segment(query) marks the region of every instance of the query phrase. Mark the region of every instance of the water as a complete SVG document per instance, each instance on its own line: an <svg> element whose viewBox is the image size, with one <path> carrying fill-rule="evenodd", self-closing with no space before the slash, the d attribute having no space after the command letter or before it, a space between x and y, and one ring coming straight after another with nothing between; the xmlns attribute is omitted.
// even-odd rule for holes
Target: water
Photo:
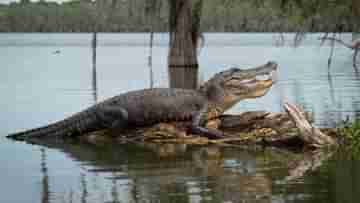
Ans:
<svg viewBox="0 0 360 203"><path fill-rule="evenodd" d="M291 162L299 163L305 157L276 151L251 151L235 148L200 147L181 145L140 145L129 144L101 147L73 144L63 145L59 143L46 147L15 142L5 139L5 135L11 132L34 127L59 120L94 103L91 77L91 34L9 34L0 34L0 62L1 66L0 89L2 96L0 100L0 175L0 202L270 202L355 202L360 189L360 164L355 161L349 161L337 154L327 160L319 167L294 180L287 180ZM306 110L314 112L316 126L332 126L347 118L359 117L360 107L360 81L352 66L351 51L340 46L336 49L330 76L327 71L327 59L330 50L328 46L319 47L318 35L309 35L300 47L295 49L291 45L291 34L286 35L286 45L282 47L274 47L274 34L222 34L206 34L206 43L200 54L200 78L205 80L215 73L231 66L252 67L273 60L279 63L279 81L264 97L242 102L229 111L236 113L247 110L281 111L281 102L290 101L302 105ZM148 87L149 83L147 64L149 34L98 34L99 45L97 53L98 81L98 96L101 100L126 91ZM168 83L166 66L167 52L167 35L156 34L153 55L153 65L155 76L155 86L166 87ZM344 40L350 40L352 35L344 35Z"/></svg>

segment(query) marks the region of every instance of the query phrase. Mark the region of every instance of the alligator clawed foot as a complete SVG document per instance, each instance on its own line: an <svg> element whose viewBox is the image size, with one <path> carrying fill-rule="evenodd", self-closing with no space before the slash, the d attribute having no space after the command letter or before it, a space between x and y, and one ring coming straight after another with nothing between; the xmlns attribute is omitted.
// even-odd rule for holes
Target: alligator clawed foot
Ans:
<svg viewBox="0 0 360 203"><path fill-rule="evenodd" d="M209 139L221 139L225 138L225 134L221 131L212 129L208 129L203 127L196 126L192 126L191 131L191 133L199 135L205 137Z"/></svg>

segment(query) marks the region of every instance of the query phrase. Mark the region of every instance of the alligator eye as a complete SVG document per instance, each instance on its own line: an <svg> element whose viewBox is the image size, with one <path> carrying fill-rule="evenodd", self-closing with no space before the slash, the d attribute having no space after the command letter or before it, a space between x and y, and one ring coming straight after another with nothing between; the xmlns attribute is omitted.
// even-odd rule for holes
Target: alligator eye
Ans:
<svg viewBox="0 0 360 203"><path fill-rule="evenodd" d="M268 61L270 62L267 62L266 66L277 65L277 63L273 61Z"/></svg>
<svg viewBox="0 0 360 203"><path fill-rule="evenodd" d="M231 68L232 73L233 72L237 72L242 70L241 69L235 67Z"/></svg>

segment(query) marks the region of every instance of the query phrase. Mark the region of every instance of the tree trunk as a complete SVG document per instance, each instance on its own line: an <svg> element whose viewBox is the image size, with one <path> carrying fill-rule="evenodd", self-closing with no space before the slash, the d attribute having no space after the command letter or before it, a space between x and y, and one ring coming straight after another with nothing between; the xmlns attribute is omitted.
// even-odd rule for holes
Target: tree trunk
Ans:
<svg viewBox="0 0 360 203"><path fill-rule="evenodd" d="M352 41L358 40L359 39L360 41L360 32L353 32L352 35Z"/></svg>
<svg viewBox="0 0 360 203"><path fill-rule="evenodd" d="M168 61L169 67L177 66L184 67L197 67L198 65L196 53L196 45L193 44L192 34L193 30L192 23L192 15L191 2L188 0L178 0L176 1L171 1L171 5L170 22L170 45L169 56Z"/></svg>
<svg viewBox="0 0 360 203"><path fill-rule="evenodd" d="M354 21L353 20L354 24L353 33L356 33L355 34L355 35L353 34L353 40L358 39L360 36L359 37L360 29L360 24L359 20L360 16L360 1L358 0L352 0L352 9ZM354 36L356 37L358 38L354 38Z"/></svg>
<svg viewBox="0 0 360 203"><path fill-rule="evenodd" d="M97 33L98 32L94 31L92 37L92 80L93 96L94 102L97 103L97 77L96 60L97 56L96 52L97 48Z"/></svg>
<svg viewBox="0 0 360 203"><path fill-rule="evenodd" d="M192 89L196 89L198 86L198 68L192 67L181 67L177 66L179 67L170 67L169 70L169 83L171 88L175 88Z"/></svg>
<svg viewBox="0 0 360 203"><path fill-rule="evenodd" d="M196 48L196 44L194 44L193 35L192 8L191 0L178 0L176 1L170 1L170 34L168 62L169 72L170 87L175 88L196 88L197 84L197 72L198 66ZM188 71L189 68L195 70Z"/></svg>

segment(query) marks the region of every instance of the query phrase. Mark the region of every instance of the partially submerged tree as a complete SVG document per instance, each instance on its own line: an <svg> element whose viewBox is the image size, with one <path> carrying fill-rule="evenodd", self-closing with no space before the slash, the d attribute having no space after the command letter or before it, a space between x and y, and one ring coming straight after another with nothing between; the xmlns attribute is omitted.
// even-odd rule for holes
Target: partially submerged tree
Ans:
<svg viewBox="0 0 360 203"><path fill-rule="evenodd" d="M169 71L170 87L187 88L196 88L198 83L197 79L198 73L198 66L197 51L198 39L200 35L200 23L201 11L203 0L193 1L187 0L176 0L178 1L169 0L169 36L169 46L168 63Z"/></svg>
<svg viewBox="0 0 360 203"><path fill-rule="evenodd" d="M179 0L175 1L171 0L169 2L170 12L169 16L170 48L169 52L168 63L169 67L193 67L197 68L198 66L197 54L196 53L198 33L199 33L199 16L195 20L193 13L193 6L190 0ZM199 13L201 6L200 4L200 8L196 8ZM199 1L201 4L202 0Z"/></svg>

